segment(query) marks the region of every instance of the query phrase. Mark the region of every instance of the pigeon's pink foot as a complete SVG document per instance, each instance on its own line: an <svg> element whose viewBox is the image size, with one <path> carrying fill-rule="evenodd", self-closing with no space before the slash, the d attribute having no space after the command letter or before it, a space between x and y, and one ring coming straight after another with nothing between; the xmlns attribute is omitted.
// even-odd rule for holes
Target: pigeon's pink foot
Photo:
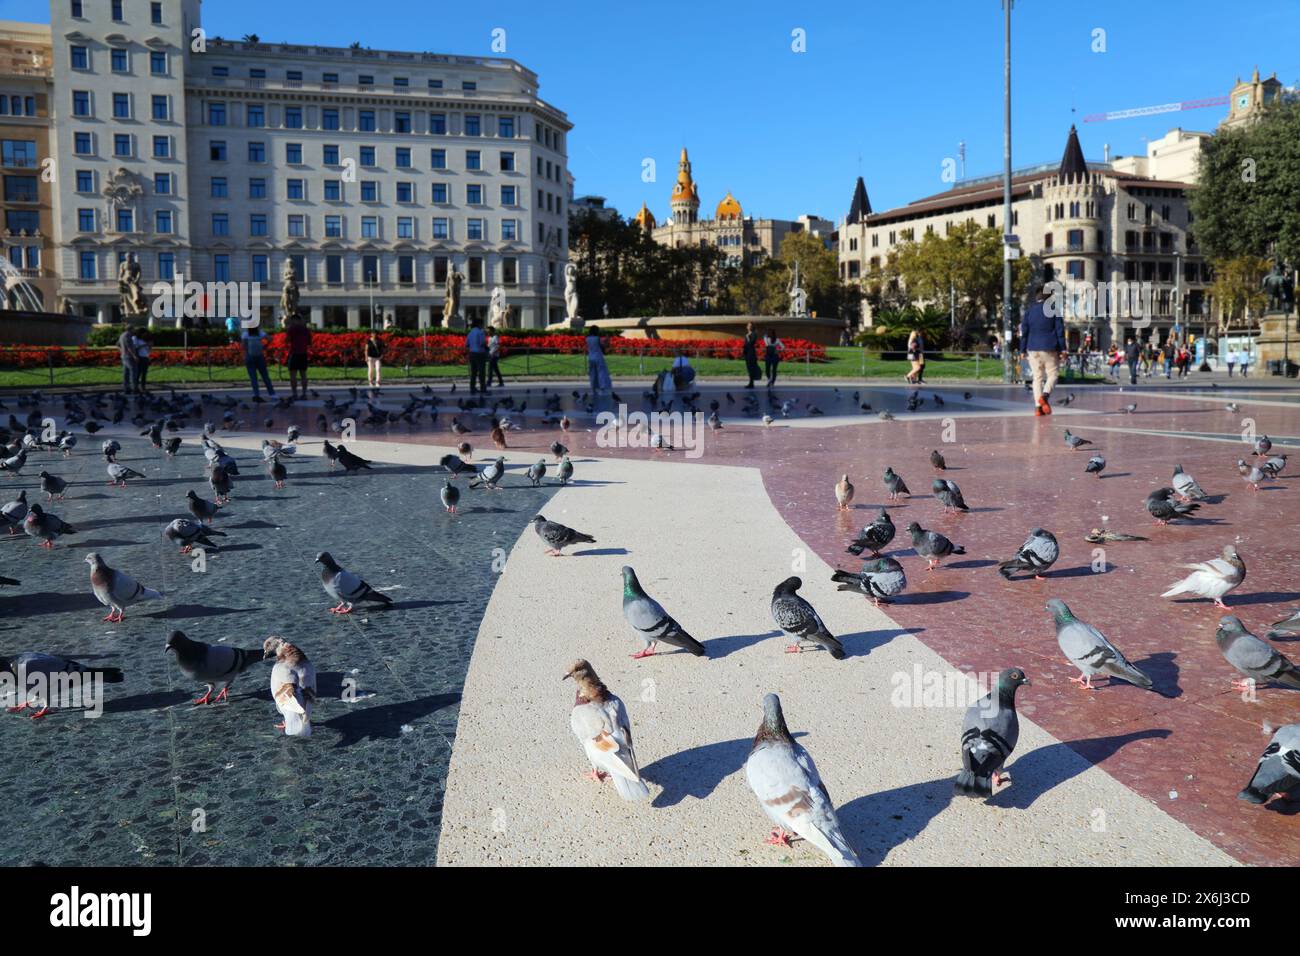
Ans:
<svg viewBox="0 0 1300 956"><path fill-rule="evenodd" d="M1034 577L1037 580L1045 580L1044 576L1040 574L1035 574Z"/></svg>
<svg viewBox="0 0 1300 956"><path fill-rule="evenodd" d="M763 841L767 844L786 847L791 847L790 836L782 828L778 827L773 829L768 837Z"/></svg>
<svg viewBox="0 0 1300 956"><path fill-rule="evenodd" d="M223 700L228 699L228 688L223 688L216 698L213 701L213 703L217 703Z"/></svg>
<svg viewBox="0 0 1300 956"><path fill-rule="evenodd" d="M35 720L39 719L43 717L47 714L49 709L47 704L41 708L37 713L31 715L31 719Z"/></svg>
<svg viewBox="0 0 1300 956"><path fill-rule="evenodd" d="M1095 689L1091 683L1091 675L1085 676L1082 675L1069 678L1070 682L1077 683L1082 689L1093 690Z"/></svg>
<svg viewBox="0 0 1300 956"><path fill-rule="evenodd" d="M206 694L202 697L191 701L195 705L203 705L211 703L211 690L210 688Z"/></svg>
<svg viewBox="0 0 1300 956"><path fill-rule="evenodd" d="M1226 610L1230 608L1220 599L1215 599L1214 603L1216 607Z"/></svg>
<svg viewBox="0 0 1300 956"><path fill-rule="evenodd" d="M595 782L602 782L608 775L606 772L595 770L594 769L583 776L586 778Z"/></svg>
<svg viewBox="0 0 1300 956"><path fill-rule="evenodd" d="M798 644L788 645L785 649L785 653L801 653L803 648Z"/></svg>
<svg viewBox="0 0 1300 956"><path fill-rule="evenodd" d="M274 724L274 728L278 730L285 730L285 723L282 722L275 725Z"/></svg>
<svg viewBox="0 0 1300 956"><path fill-rule="evenodd" d="M190 553L192 549L192 545L186 545L180 549L180 554L186 554Z"/></svg>
<svg viewBox="0 0 1300 956"><path fill-rule="evenodd" d="M653 645L648 646L641 651L630 655L631 659L641 659L656 654L655 645Z"/></svg>
<svg viewBox="0 0 1300 956"><path fill-rule="evenodd" d="M6 708L8 713L18 713L23 711L31 705L25 702L21 704L13 707Z"/></svg>

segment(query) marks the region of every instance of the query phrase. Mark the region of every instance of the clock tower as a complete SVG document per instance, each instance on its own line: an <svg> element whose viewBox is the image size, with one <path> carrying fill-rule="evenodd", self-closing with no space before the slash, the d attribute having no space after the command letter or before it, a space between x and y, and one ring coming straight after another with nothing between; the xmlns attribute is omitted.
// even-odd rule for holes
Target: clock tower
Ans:
<svg viewBox="0 0 1300 956"><path fill-rule="evenodd" d="M1244 82L1238 79L1229 96L1229 115L1222 121L1221 126L1227 128L1243 125L1258 119L1264 110L1278 101L1283 87L1275 73L1270 78L1261 80L1257 66L1248 82Z"/></svg>

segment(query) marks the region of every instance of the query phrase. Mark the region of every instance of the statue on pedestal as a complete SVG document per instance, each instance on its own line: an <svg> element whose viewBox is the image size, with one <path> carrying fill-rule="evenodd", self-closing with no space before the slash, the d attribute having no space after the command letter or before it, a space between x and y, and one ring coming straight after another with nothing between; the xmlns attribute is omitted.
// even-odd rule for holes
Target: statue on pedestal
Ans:
<svg viewBox="0 0 1300 956"><path fill-rule="evenodd" d="M135 318L147 312L141 278L141 268L134 253L130 253L120 262L118 276L120 305L124 318Z"/></svg>
<svg viewBox="0 0 1300 956"><path fill-rule="evenodd" d="M296 270L291 259L286 259L282 272L282 293L280 303L282 322L286 323L299 313L299 290L297 282Z"/></svg>
<svg viewBox="0 0 1300 956"><path fill-rule="evenodd" d="M788 295L790 299L790 309L789 316L794 317L807 317L806 294L799 284L799 265L796 259L788 289Z"/></svg>
<svg viewBox="0 0 1300 956"><path fill-rule="evenodd" d="M1295 304L1294 295L1294 281L1279 258L1275 258L1272 270L1262 279L1261 288L1267 296L1268 303L1266 310L1270 312L1279 312L1285 315L1290 314Z"/></svg>
<svg viewBox="0 0 1300 956"><path fill-rule="evenodd" d="M493 328L500 328L505 327L507 323L508 310L504 288L498 285L492 289L488 310L488 327Z"/></svg>
<svg viewBox="0 0 1300 956"><path fill-rule="evenodd" d="M460 293L462 283L465 277L452 266L448 272L445 286L446 292L443 313L443 327L451 327L454 321L458 320L460 312Z"/></svg>
<svg viewBox="0 0 1300 956"><path fill-rule="evenodd" d="M565 265L564 271L565 285L564 294L567 320L572 328L581 328L583 323L578 314L577 273L576 266L570 262Z"/></svg>

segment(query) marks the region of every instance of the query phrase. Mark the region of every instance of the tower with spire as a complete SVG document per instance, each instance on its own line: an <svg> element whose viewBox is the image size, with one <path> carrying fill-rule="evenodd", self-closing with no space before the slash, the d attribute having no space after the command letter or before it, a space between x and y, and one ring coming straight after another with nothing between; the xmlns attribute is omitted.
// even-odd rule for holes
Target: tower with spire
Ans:
<svg viewBox="0 0 1300 956"><path fill-rule="evenodd" d="M692 224L698 221L698 211L700 203L698 188L692 177L691 166L686 147L681 150L678 173L671 195L670 206L674 224Z"/></svg>
<svg viewBox="0 0 1300 956"><path fill-rule="evenodd" d="M1050 274L1044 279L1104 281L1103 271L1105 248L1101 230L1106 187L1102 173L1088 169L1075 126L1071 125L1061 162L1056 173L1045 180L1043 187L1045 226L1042 248L1042 259Z"/></svg>

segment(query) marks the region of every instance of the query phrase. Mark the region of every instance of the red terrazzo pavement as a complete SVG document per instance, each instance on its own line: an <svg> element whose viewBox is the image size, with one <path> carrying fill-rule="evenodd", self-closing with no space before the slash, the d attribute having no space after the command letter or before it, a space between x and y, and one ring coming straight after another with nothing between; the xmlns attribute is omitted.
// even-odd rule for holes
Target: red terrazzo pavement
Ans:
<svg viewBox="0 0 1300 956"><path fill-rule="evenodd" d="M1022 699L1024 712L1073 749L1239 860L1254 864L1300 863L1300 836L1290 815L1237 800L1274 728L1300 718L1300 692L1264 687L1250 703L1228 686L1235 673L1223 660L1213 638L1221 613L1208 601L1158 597L1183 574L1177 565L1215 558L1226 543L1235 543L1247 566L1247 580L1225 600L1256 635L1299 605L1300 459L1282 479L1252 493L1233 466L1249 452L1243 444L1146 434L1141 429L1238 435L1248 415L1262 434L1300 436L1300 404L1278 407L1245 401L1235 415L1222 408L1229 396L1190 401L1147 390L1080 390L1073 412L1040 419L1021 412L990 417L961 415L961 389L944 389L955 442L943 443L944 421L928 402L916 416L900 410L896 421L882 423L869 415L831 427L744 427L739 405L723 404L724 432L706 437L702 462L759 467L777 511L824 560L850 570L860 566L843 548L886 500L880 478L887 464L905 478L915 496L888 505L900 532L886 552L903 561L909 586L888 613L962 671L988 672L1021 665L1034 682ZM1079 617L1098 627L1155 681L1156 693L1117 682L1090 693L1067 681L1077 672L1061 656L1044 602L1061 597ZM1168 482L1178 462L1213 496L1194 521L1156 528L1142 505L1146 493ZM994 565L1012 555L1034 525L1053 531L1063 552L1046 580L1003 580ZM911 549L904 526L913 519L948 536L968 550L931 574ZM972 512L947 516L930 493L930 449L940 448ZM534 421L510 436L510 468L525 468L561 434ZM565 438L582 480L581 455L652 457L648 450L597 447L596 431L576 428ZM1149 541L1105 544L1106 572L1093 573L1094 547L1083 536L1096 526L1149 537ZM851 388L793 388L779 395L810 397L829 412L849 414ZM1094 443L1108 461L1104 478L1083 473L1090 448L1071 452L1061 441L1066 426ZM392 439L448 444L446 404L436 430L393 427ZM836 510L832 485L846 471L856 486L856 501L848 514ZM897 407L905 391L864 388L863 399ZM986 398L1024 402L1020 389L979 389L975 404ZM494 457L484 428L476 427L476 459ZM312 434L318 407L289 413ZM1134 415L1111 413L1134 399L1140 407ZM804 586L812 601L828 581ZM390 405L404 400L408 390L396 387ZM535 409L541 389L533 387L526 398ZM705 389L702 406L724 393ZM625 399L642 391L629 385Z"/></svg>

